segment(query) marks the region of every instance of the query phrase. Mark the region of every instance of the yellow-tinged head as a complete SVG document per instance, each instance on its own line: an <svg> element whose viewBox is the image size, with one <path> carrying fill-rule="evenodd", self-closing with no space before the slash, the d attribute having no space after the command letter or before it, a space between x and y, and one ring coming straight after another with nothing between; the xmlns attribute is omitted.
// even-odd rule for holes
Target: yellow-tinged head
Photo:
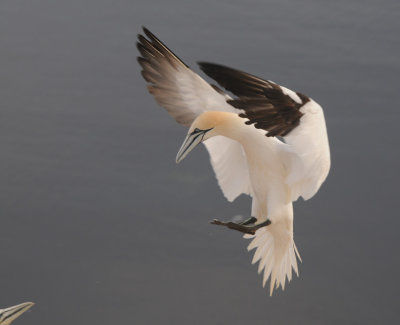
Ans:
<svg viewBox="0 0 400 325"><path fill-rule="evenodd" d="M176 157L176 162L178 163L184 159L198 144L214 136L224 134L224 130L229 124L233 117L237 117L237 114L227 112L213 111L207 111L197 117L193 122L189 129L187 136L184 141Z"/></svg>
<svg viewBox="0 0 400 325"><path fill-rule="evenodd" d="M197 117L192 123L192 124L189 129L189 134L195 130L196 128L200 130L214 129L227 121L229 115L233 114L232 113L217 111L207 111Z"/></svg>

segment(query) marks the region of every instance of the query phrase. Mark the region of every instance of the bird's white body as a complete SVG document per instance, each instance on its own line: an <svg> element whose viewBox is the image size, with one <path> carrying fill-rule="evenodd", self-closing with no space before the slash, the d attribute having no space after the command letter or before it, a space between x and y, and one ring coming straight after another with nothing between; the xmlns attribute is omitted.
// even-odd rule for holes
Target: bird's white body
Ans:
<svg viewBox="0 0 400 325"><path fill-rule="evenodd" d="M286 184L290 185L292 193L291 197L294 202L300 196L307 200L316 194L322 184L328 175L331 166L329 144L324 115L321 106L312 100L299 109L304 113L301 119L301 124L285 137L286 142L290 153L288 161L286 161L287 167L290 172Z"/></svg>
<svg viewBox="0 0 400 325"><path fill-rule="evenodd" d="M214 167L215 156L222 154L231 161L242 161L240 177L248 180L242 181L247 187L248 194L252 196L252 211L251 215L257 218L257 225L269 219L272 223L267 227L259 229L255 236L245 235L245 239L255 237L248 249L257 248L254 256L253 263L260 261L259 272L264 271L264 283L271 276L271 294L275 284L280 285L284 288L286 277L290 280L292 276L292 268L297 272L296 253L299 257L293 238L293 211L292 200L303 194L308 198L316 192L329 171L329 150L325 150L327 142L326 130L322 128L318 133L318 138L314 139L301 132L302 129L309 130L314 120L323 118L322 111L314 101L304 109L314 109L312 116L297 128L300 133L291 144L285 143L274 137L266 137L264 132L244 123L243 119L234 113L221 112L215 113L204 113L192 123L199 125L198 120L213 120L218 125L210 133L204 143L208 149L212 147L214 138L220 142L235 141L242 150L218 153L218 150L210 150L211 161L218 179L222 179L227 176L218 167L218 163ZM309 173L316 178L314 165L321 167L317 179L309 179ZM228 188L226 184L220 182L222 189L228 193L235 192L233 188ZM309 151L303 155L303 141L307 141ZM227 177L235 178L234 172ZM320 160L327 163L324 165L316 160ZM292 187L296 192L292 193Z"/></svg>
<svg viewBox="0 0 400 325"><path fill-rule="evenodd" d="M251 126L245 125L242 118L230 112L231 128L225 128L222 135L240 143L244 153L246 161L250 186L249 191L252 198L252 210L251 215L257 218L257 225L269 219L272 223L268 226L258 230L249 249L257 248L253 261L253 264L260 260L259 273L264 269L264 286L267 279L271 276L271 294L275 283L281 284L284 289L286 275L291 280L292 267L298 273L295 252L297 252L293 239L293 212L290 187L286 182L289 172L283 161L290 157L284 143L275 138L267 138L263 132ZM255 236L245 235L247 239ZM284 264L282 271L278 267Z"/></svg>
<svg viewBox="0 0 400 325"><path fill-rule="evenodd" d="M323 111L317 103L308 97L279 85L240 71L213 64L200 63L202 70L240 98L235 100L216 86L212 86L191 70L151 33L144 29L150 41L139 35L138 47L143 57L138 58L143 68L142 75L150 84L148 88L162 106L180 123L189 127L188 135L177 157L177 162L183 159L192 148L201 142L205 143L218 182L226 198L231 202L242 193L252 196L252 208L251 215L257 218L257 224L270 220L271 224L256 231L255 235L245 235L245 238L253 238L248 249L256 249L252 263L259 261L259 272L264 271L263 286L270 277L270 291L271 295L275 286L284 288L286 279L292 280L292 268L298 274L296 255L300 258L293 240L293 202L300 196L307 200L316 193L327 176L330 168L330 159L329 146ZM274 135L281 135L284 140L279 139Z"/></svg>
<svg viewBox="0 0 400 325"><path fill-rule="evenodd" d="M251 126L244 124L244 120L233 113L223 113L228 122L225 127L219 129L219 135L226 137L238 143L242 149L242 153L236 153L230 157L231 161L236 160L238 154L244 155L246 167L241 172L245 171L248 175L249 193L253 197L252 212L252 216L257 217L257 224L266 221L267 217L272 221L277 221L278 215L283 214L278 211L282 207L282 203L287 202L291 203L290 196L286 195L291 192L285 181L288 175L286 168L283 162L282 156L288 156L287 151L284 150L285 144L275 138L269 138L265 137L265 133ZM203 143L207 146L207 141L212 141L212 137ZM277 208L275 201L280 201ZM213 153L211 153L211 161L213 161ZM235 177L234 174L229 177ZM219 176L217 170L217 178Z"/></svg>

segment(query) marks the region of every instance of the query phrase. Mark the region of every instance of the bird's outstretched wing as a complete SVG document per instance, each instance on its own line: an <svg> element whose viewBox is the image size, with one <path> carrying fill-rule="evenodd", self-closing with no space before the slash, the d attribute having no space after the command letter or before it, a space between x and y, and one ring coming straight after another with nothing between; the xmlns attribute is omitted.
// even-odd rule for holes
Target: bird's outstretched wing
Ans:
<svg viewBox="0 0 400 325"><path fill-rule="evenodd" d="M149 83L148 89L160 105L164 107L177 122L186 126L190 126L194 119L203 112L211 110L218 111L239 112L226 101L232 98L215 85L211 85L194 72L184 63L155 36L148 29L142 28L147 38L139 34L137 46L141 56L137 59L142 68L142 76ZM240 193L249 193L250 183L247 164L242 147L239 143L224 137L219 136L208 140L204 143L210 155L210 159L219 184L226 198L232 202Z"/></svg>
<svg viewBox="0 0 400 325"><path fill-rule="evenodd" d="M267 136L284 136L291 132L295 127L299 125L300 119L303 114L299 110L304 104L310 100L307 96L292 91L271 81L265 80L247 73L221 65L210 63L200 62L199 66L207 75L217 81L223 87L240 98L228 100L228 103L237 108L243 110L240 116L249 120L245 124L253 124L257 128L268 131Z"/></svg>
<svg viewBox="0 0 400 325"><path fill-rule="evenodd" d="M230 97L216 86L211 85L194 72L184 63L155 36L148 29L142 28L147 38L142 35L138 35L137 47L141 55L138 59L138 61L142 68L142 77L149 83L148 88L149 92L153 95L159 104L165 108L168 112L177 122L186 126L190 126L193 121L197 116L206 111L213 110L234 112L234 108L225 101Z"/></svg>
<svg viewBox="0 0 400 325"><path fill-rule="evenodd" d="M285 149L282 158L288 169L287 183L292 187L292 200L296 200L300 195L305 199L312 197L318 190L320 186L327 176L330 168L330 155L324 115L321 107L309 97L279 85L271 81L264 80L251 74L217 64L201 62L200 67L207 75L217 81L217 83L238 97L234 99L228 99L227 102L233 106L244 111L238 115L247 119L246 124L252 124L257 128L265 130L267 136L282 136L288 146L281 146Z"/></svg>

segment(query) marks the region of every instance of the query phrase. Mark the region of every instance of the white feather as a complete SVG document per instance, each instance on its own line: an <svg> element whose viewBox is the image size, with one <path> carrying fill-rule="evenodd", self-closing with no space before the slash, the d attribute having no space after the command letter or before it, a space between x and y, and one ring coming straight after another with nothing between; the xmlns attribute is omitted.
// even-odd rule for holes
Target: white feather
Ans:
<svg viewBox="0 0 400 325"><path fill-rule="evenodd" d="M269 226L260 228L253 237L249 236L243 236L252 239L247 250L256 249L252 263L259 261L259 273L264 269L263 280L263 285L270 279L270 295L273 289L280 286L284 288L286 281L292 278L292 268L297 271L297 263L295 255L295 245L293 239L293 211L290 196L290 187L284 182L287 172L281 159L282 146L288 146L273 138L269 138L254 128L243 128L240 139L247 158L253 198L252 215L256 217L259 223L268 219L272 222ZM236 126L235 131L240 127Z"/></svg>
<svg viewBox="0 0 400 325"><path fill-rule="evenodd" d="M265 240L257 241L256 248L257 246L256 255L263 255L259 262L258 273L264 270L263 277L263 287L271 276L270 287L270 294L272 294L274 287L278 288L280 286L284 289L286 281L286 277L290 282L292 278L292 269L298 274L297 268L297 263L295 255L295 248L292 236L284 224L282 223L279 225L271 225L267 227L259 229L256 233L255 237L249 246L253 244L258 238L262 238Z"/></svg>
<svg viewBox="0 0 400 325"><path fill-rule="evenodd" d="M227 111L231 112L236 111L233 107L226 102L227 96L217 92L204 79L182 64L175 68L164 62L162 66L164 68L163 73L163 77L158 79L157 84L149 86L150 93L154 95L159 104L166 108L169 114L174 117L177 122L189 127L195 118L206 111L214 110L219 111Z"/></svg>
<svg viewBox="0 0 400 325"><path fill-rule="evenodd" d="M302 101L298 95L293 91L281 85L279 85L279 86L284 94L288 96L293 100L299 104L303 103L302 102Z"/></svg>
<svg viewBox="0 0 400 325"><path fill-rule="evenodd" d="M217 178L219 185L228 201L233 201L238 196L243 193L246 194L250 194L251 189L247 161L244 152L240 143L226 137L220 136L215 136L205 141L204 143L210 155L210 160Z"/></svg>
<svg viewBox="0 0 400 325"><path fill-rule="evenodd" d="M288 146L282 147L288 154L284 155L289 173L286 182L291 188L291 198L294 202L300 195L306 200L312 197L317 192L327 176L330 168L330 155L328 139L325 123L324 115L321 106L312 100L303 106L300 110L304 115L301 117L300 124L284 138Z"/></svg>

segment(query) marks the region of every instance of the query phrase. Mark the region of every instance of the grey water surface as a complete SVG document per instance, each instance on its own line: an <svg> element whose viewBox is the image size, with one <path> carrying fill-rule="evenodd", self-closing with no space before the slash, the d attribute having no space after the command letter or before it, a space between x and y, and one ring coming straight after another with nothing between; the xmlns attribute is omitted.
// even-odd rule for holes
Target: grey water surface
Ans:
<svg viewBox="0 0 400 325"><path fill-rule="evenodd" d="M400 262L399 253L399 150L400 2L396 0L379 1L253 0L248 1L38 0L1 0L0 8L0 308L30 300L36 302L34 309L14 322L21 325L122 324L394 324L399 317ZM222 63L275 81L312 97L324 107L331 147L332 168L326 183L311 201L295 203L295 240L303 260L299 277L270 298L246 249L247 243L240 234L208 224L212 218L229 219L237 215L249 216L250 198L242 196L232 204L225 200L217 184L204 148L197 149L181 165L175 166L175 155L186 133L147 93L136 59L135 39L144 24L197 72L196 60Z"/></svg>

